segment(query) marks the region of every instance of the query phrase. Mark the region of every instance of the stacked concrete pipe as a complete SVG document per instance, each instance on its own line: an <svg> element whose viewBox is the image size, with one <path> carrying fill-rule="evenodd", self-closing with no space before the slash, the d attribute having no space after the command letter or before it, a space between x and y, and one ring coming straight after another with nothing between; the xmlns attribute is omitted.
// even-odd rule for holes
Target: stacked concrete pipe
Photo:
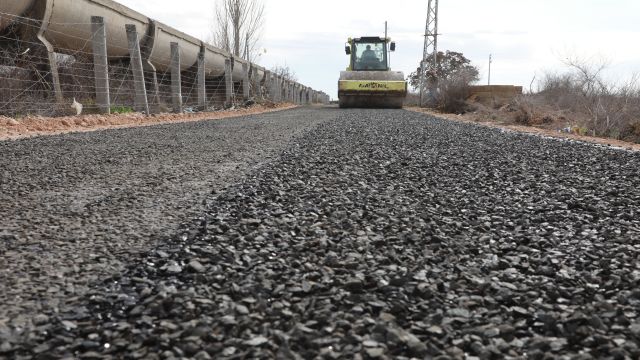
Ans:
<svg viewBox="0 0 640 360"><path fill-rule="evenodd" d="M1 0L0 5L0 32L13 23L21 23L27 20L36 20L40 27L37 37L48 49L52 70L56 70L54 52L69 53L80 51L91 52L92 25L91 17L103 17L106 29L107 51L109 62L129 57L128 39L125 25L134 24L138 33L144 66L149 70L166 71L170 70L171 43L179 43L181 56L180 63L181 72L197 65L199 55L204 58L206 76L210 78L225 76L225 60L231 59L232 77L234 82L242 81L246 78L258 81L258 86L262 86L265 80L266 69L258 65L250 63L243 59L235 58L229 53L146 16L112 0Z"/></svg>

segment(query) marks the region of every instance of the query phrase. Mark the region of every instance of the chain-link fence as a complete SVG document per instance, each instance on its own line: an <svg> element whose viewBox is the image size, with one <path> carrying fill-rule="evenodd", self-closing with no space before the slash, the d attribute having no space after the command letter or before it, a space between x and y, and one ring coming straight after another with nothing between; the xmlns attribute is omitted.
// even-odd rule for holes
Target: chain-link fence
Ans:
<svg viewBox="0 0 640 360"><path fill-rule="evenodd" d="M80 103L84 114L97 113L113 113L137 111L152 113L213 110L254 99L266 99L299 103L324 102L326 96L300 84L285 81L254 64L233 57L166 26L161 29L172 36L171 51L165 37L160 36L154 21L149 19L149 29L136 30L135 26L127 25L128 48L122 38L126 29L109 27L109 18L91 17L82 23L52 23L0 12L0 24L11 24L0 29L0 115L15 117L31 115L58 116L75 114ZM114 36L120 36L119 41L112 41Z"/></svg>

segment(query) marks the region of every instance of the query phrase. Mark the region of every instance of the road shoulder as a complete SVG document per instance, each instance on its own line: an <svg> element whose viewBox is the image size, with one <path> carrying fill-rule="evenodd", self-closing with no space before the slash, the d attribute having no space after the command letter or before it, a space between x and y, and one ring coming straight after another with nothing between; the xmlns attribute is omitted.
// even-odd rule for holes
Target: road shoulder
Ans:
<svg viewBox="0 0 640 360"><path fill-rule="evenodd" d="M274 104L273 106L257 105L247 108L241 108L219 111L178 114L165 113L148 116L141 113L101 115L89 115L71 116L52 118L36 116L28 116L21 119L16 119L0 116L0 141L71 133L97 131L102 130L156 125L207 120L217 120L291 109L297 106L289 104Z"/></svg>
<svg viewBox="0 0 640 360"><path fill-rule="evenodd" d="M535 135L545 137L583 142L605 146L632 151L640 151L640 144L605 138L594 137L562 132L530 126L526 126L484 121L475 121L460 115L440 113L429 109L414 107L407 107L406 110L426 114L447 120L465 123L470 123L491 128L495 128L507 131L526 133Z"/></svg>

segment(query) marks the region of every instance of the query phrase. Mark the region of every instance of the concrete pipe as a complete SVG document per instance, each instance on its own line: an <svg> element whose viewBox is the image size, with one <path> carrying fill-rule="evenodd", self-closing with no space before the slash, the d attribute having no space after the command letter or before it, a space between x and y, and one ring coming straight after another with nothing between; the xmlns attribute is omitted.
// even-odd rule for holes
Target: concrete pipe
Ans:
<svg viewBox="0 0 640 360"><path fill-rule="evenodd" d="M102 17L106 25L107 53L110 61L129 57L129 46L125 25L130 24L135 26L138 33L145 70L169 71L171 62L171 42L178 42L181 52L181 71L191 69L197 64L198 56L202 53L205 59L205 77L219 77L225 75L225 60L233 57L225 51L206 44L199 40L167 25L152 19L112 0L0 0L0 32L23 16L35 21L40 21L37 37L47 48L57 98L62 101L62 94L58 79L55 52L68 53L83 52L87 54L92 53L92 29L91 18L95 16ZM257 79L260 83L264 83L266 71L264 68L240 58L233 58L232 71L234 82L241 82L246 76L245 69L249 69L252 73L250 81ZM288 94L293 88L283 88Z"/></svg>
<svg viewBox="0 0 640 360"><path fill-rule="evenodd" d="M243 80L244 76L245 76L243 72L243 64L247 65L247 68L250 68L251 64L245 60L240 58L235 58L234 56L233 72L233 76L234 82L238 82Z"/></svg>
<svg viewBox="0 0 640 360"><path fill-rule="evenodd" d="M20 17L24 16L27 12L34 4L36 0L2 0L0 3L0 32L6 28L16 20L16 17Z"/></svg>
<svg viewBox="0 0 640 360"><path fill-rule="evenodd" d="M134 24L141 39L145 38L149 28L149 19L145 16L114 1L108 0L45 0L46 8L43 21L44 37L52 44L55 49L61 49L65 50L91 52L91 16L99 16L105 19L107 35L107 52L109 57L125 57L129 56L128 42L125 28L125 24Z"/></svg>
<svg viewBox="0 0 640 360"><path fill-rule="evenodd" d="M265 80L266 70L265 68L258 65L252 64L253 67L254 65L255 71L256 71L258 75L257 78L260 84L264 83Z"/></svg>
<svg viewBox="0 0 640 360"><path fill-rule="evenodd" d="M220 49L214 47L210 45L203 43L204 52L205 56L205 72L207 77L217 77L225 75L225 59L230 58L231 55Z"/></svg>
<svg viewBox="0 0 640 360"><path fill-rule="evenodd" d="M99 16L105 19L107 35L107 53L110 58L121 58L129 56L128 43L125 24L134 24L139 34L144 60L159 71L168 71L171 63L171 42L177 42L181 47L181 70L185 71L195 65L200 52L204 51L206 65L205 70L207 77L224 76L224 61L231 55L167 25L152 19L112 0L1 0L0 5L0 30L4 29L16 20L16 16L25 16L34 6L42 20L42 27L38 36L50 51L91 53L91 16ZM242 59L234 58L233 73L235 81L239 81L244 77L242 65L255 66ZM264 68L256 66L260 81L264 79L265 72Z"/></svg>
<svg viewBox="0 0 640 360"><path fill-rule="evenodd" d="M148 59L158 71L165 71L169 70L171 62L171 43L176 42L179 44L181 57L181 71L184 71L192 67L196 62L201 49L201 41L169 26L153 20L152 30L153 44L148 51Z"/></svg>

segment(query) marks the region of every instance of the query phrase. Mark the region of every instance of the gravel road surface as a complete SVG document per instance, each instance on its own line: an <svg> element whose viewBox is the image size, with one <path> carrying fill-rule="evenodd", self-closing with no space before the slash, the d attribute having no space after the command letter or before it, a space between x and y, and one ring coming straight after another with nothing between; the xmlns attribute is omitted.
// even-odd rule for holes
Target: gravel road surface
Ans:
<svg viewBox="0 0 640 360"><path fill-rule="evenodd" d="M284 359L313 358L565 359L640 358L640 154L439 120L408 111L305 109L283 113L307 123L316 118L315 128L288 145L278 158L256 168L236 184L216 193L201 213L150 250L123 254L129 265L86 282L87 293L66 299L67 305L57 313L43 311L29 319L33 326L25 331L10 324L0 329L0 352L12 356L103 358L280 358ZM47 257L50 249L31 246L31 242L11 248L21 257ZM84 272L69 272L62 275L66 282L83 281ZM111 243L126 243L128 235L111 235ZM98 264L106 255L82 260ZM26 279L39 272L31 267ZM136 221L144 224L158 217ZM49 297L46 288L38 296Z"/></svg>
<svg viewBox="0 0 640 360"><path fill-rule="evenodd" d="M37 314L59 311L65 302L85 293L88 285L103 276L122 269L122 260L132 254L146 249L175 232L179 224L200 213L209 194L239 180L249 170L276 157L293 139L326 119L327 115L317 116L316 110L301 109L232 119L82 133L0 142L0 315L0 325L24 326Z"/></svg>

